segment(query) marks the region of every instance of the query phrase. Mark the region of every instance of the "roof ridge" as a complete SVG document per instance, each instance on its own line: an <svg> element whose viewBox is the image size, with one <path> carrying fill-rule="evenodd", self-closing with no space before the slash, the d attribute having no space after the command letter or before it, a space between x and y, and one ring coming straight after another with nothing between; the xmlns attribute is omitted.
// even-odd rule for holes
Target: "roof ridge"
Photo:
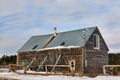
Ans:
<svg viewBox="0 0 120 80"><path fill-rule="evenodd" d="M89 27L78 29L72 30L61 32L57 33L59 34L60 33L64 33L76 31L88 29L95 28L97 28L97 26L93 26L95 27Z"/></svg>
<svg viewBox="0 0 120 80"><path fill-rule="evenodd" d="M97 28L97 26L92 26L94 27L89 27L78 29L66 31L60 32L57 33L59 34L60 33L64 33L69 32L81 30L93 28ZM38 35L34 35L31 37L35 37L44 36L53 35L55 33L49 33L51 34L46 34Z"/></svg>

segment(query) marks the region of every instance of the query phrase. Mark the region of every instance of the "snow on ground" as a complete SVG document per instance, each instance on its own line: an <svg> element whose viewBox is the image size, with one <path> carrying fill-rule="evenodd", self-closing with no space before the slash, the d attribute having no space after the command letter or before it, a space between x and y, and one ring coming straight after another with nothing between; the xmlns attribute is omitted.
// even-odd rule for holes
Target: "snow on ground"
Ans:
<svg viewBox="0 0 120 80"><path fill-rule="evenodd" d="M46 76L38 75L23 75L11 72L10 73L6 70L8 69L0 69L0 78L11 78L23 80L120 80L120 76L98 76L94 78L86 77L87 76L79 77L73 77L69 76L57 75L53 76L55 75Z"/></svg>
<svg viewBox="0 0 120 80"><path fill-rule="evenodd" d="M46 74L46 72L39 72L28 70L27 73L31 73L35 74L37 73L40 74L38 73L42 74ZM24 70L18 70L15 72L20 73L24 73Z"/></svg>

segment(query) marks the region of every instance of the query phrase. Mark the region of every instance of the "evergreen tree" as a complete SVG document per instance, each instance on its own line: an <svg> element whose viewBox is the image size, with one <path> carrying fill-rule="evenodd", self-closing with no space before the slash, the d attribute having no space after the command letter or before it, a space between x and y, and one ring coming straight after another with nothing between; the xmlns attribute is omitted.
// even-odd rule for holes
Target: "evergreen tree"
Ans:
<svg viewBox="0 0 120 80"><path fill-rule="evenodd" d="M4 65L15 64L16 62L16 55L6 56L8 55L3 55L0 59L0 65Z"/></svg>
<svg viewBox="0 0 120 80"><path fill-rule="evenodd" d="M120 53L115 53L117 54L112 53L110 54L109 55L109 64L112 65L120 65Z"/></svg>

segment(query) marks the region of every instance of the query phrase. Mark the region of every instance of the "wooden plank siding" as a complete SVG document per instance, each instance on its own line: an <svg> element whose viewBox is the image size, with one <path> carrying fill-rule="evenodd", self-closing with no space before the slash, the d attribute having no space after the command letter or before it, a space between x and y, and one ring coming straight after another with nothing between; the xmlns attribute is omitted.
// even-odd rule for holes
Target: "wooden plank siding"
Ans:
<svg viewBox="0 0 120 80"><path fill-rule="evenodd" d="M103 72L102 68L103 68L104 65L108 65L108 52L109 50L100 32L97 27L93 27L91 28L87 28L79 30L71 31L63 33L58 33L56 37L56 35L51 37L46 43L44 47L49 47L47 48L43 48L43 45L41 48L41 44L44 42L44 38L43 39L37 38L34 39L35 38L30 39L27 44L20 49L17 56L17 63L18 65L22 65L25 67L35 58L34 62L29 65L35 68L37 68L43 61L45 62L43 64L44 66L49 65L55 65L56 62L57 68L56 66L55 68L55 72L69 72L73 69L75 69L75 71L72 71L79 74L85 74L93 72L94 73L98 73L98 74ZM68 42L69 43L65 44L63 48L53 48L51 47L56 47L60 45L62 40L63 42L64 40ZM38 48L34 49L32 49L32 46L36 45L36 41L38 44L41 43ZM60 65L69 65L74 67L75 68L63 67L58 67ZM47 66L47 71L50 72L52 68L52 66ZM60 59L57 64L56 60L58 59L58 58L61 53ZM80 46L78 47L73 47L69 48L67 47L72 45L75 46ZM33 39L34 40L35 40L35 44L31 44ZM40 36L42 37L48 38L46 37L49 35L44 35L44 36ZM44 61L45 57L48 56L46 57L48 58ZM31 47L30 49L28 46L28 45ZM41 37L39 36L37 36L35 37ZM95 39L95 43L94 41ZM39 39L41 40L38 40ZM34 51L35 50L37 51ZM25 51L27 52L24 52Z"/></svg>
<svg viewBox="0 0 120 80"><path fill-rule="evenodd" d="M46 56L47 54L48 56L48 57L44 63L44 65L54 65L60 53L61 55L61 57L57 65L69 65L69 62L68 61L72 59L75 59L75 73L79 73L77 74L82 75L83 69L83 52L82 50L84 49L80 48L64 48L60 49L54 49L42 50L38 51L24 52L18 53L18 64L20 64L20 61L27 61L26 64L27 65L28 65L30 61L34 58L34 57L37 53L37 57L33 65L31 66L36 66L40 65L40 64L44 59ZM68 69L70 72L69 68L56 67L55 69L56 73L58 71L68 72ZM52 68L48 68L48 71L52 70L50 69Z"/></svg>
<svg viewBox="0 0 120 80"><path fill-rule="evenodd" d="M95 71L95 70L92 68L97 67L96 71L98 72L96 73L102 73L103 72L102 67L103 69L103 65L108 65L108 49L105 43L103 38L100 33L98 29L96 29L91 36L85 46L86 48L86 57L88 66L85 70L84 72L87 73L89 73L91 69ZM100 49L94 49L94 44L93 35L95 34L99 35Z"/></svg>

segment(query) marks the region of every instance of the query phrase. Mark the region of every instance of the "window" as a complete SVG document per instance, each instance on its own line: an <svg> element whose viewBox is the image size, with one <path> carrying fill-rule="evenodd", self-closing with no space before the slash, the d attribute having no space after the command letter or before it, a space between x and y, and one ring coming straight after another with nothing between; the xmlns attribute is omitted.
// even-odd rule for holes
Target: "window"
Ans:
<svg viewBox="0 0 120 80"><path fill-rule="evenodd" d="M36 49L38 46L39 45L35 45L32 49Z"/></svg>
<svg viewBox="0 0 120 80"><path fill-rule="evenodd" d="M94 41L94 49L99 49L100 48L99 35L95 34L94 35L93 37Z"/></svg>
<svg viewBox="0 0 120 80"><path fill-rule="evenodd" d="M59 45L62 46L66 45L65 44L65 42L63 42Z"/></svg>

